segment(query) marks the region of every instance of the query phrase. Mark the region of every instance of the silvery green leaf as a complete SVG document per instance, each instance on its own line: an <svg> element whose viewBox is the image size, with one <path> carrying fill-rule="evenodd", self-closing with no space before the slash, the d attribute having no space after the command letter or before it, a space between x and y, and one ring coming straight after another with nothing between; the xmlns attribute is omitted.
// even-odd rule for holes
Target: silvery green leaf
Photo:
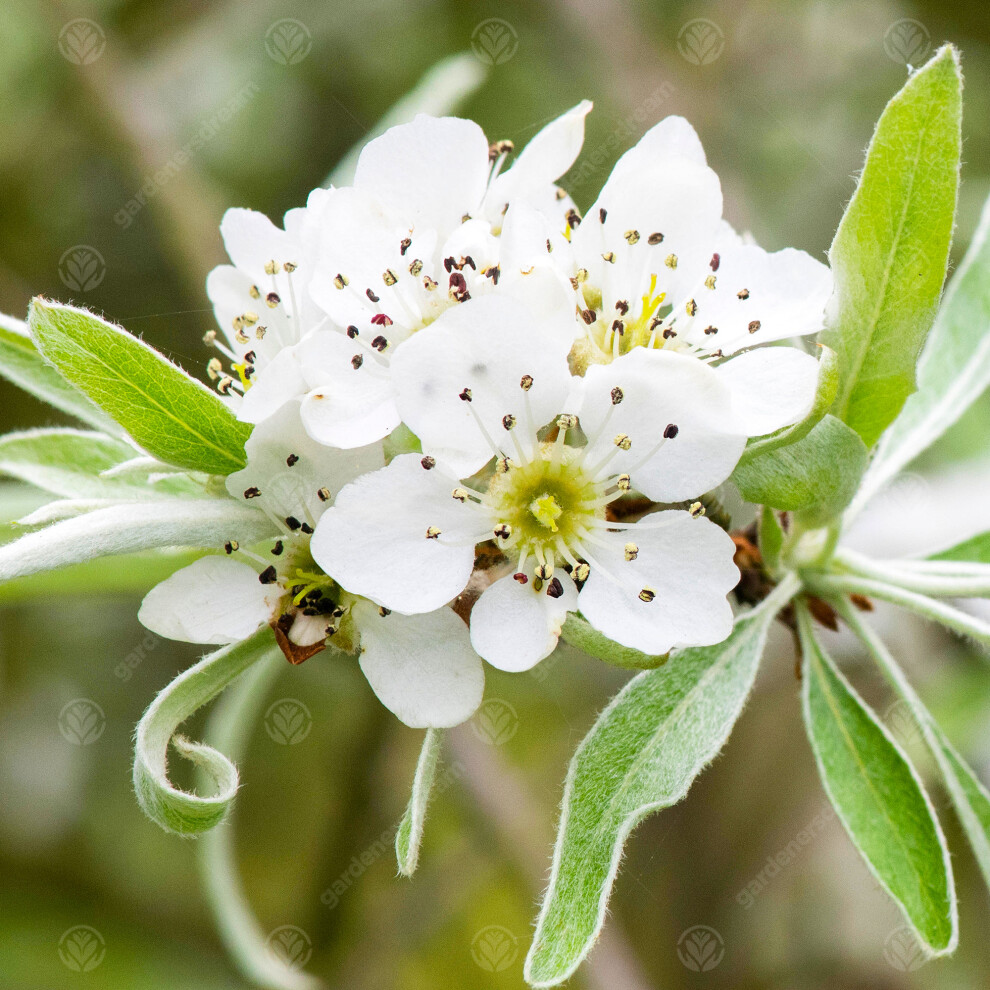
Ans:
<svg viewBox="0 0 990 990"><path fill-rule="evenodd" d="M926 954L934 957L952 952L958 939L957 907L951 865L945 839L931 803L913 766L892 736L854 690L816 640L810 615L803 606L797 610L803 656L802 703L805 725L824 788L848 834L874 876L902 910Z"/></svg>
<svg viewBox="0 0 990 990"><path fill-rule="evenodd" d="M769 506L763 506L758 521L758 543L766 570L771 574L775 572L779 565L784 538L784 533L776 514Z"/></svg>
<svg viewBox="0 0 990 990"><path fill-rule="evenodd" d="M102 433L63 428L45 428L0 435L0 472L66 498L81 499L161 497L165 494L203 494L190 480L180 475L151 484L147 470L143 475L135 472L115 476L112 470L134 459L135 449L125 441Z"/></svg>
<svg viewBox="0 0 990 990"><path fill-rule="evenodd" d="M427 807L436 772L444 733L442 729L427 729L415 772L411 797L396 834L395 846L399 872L406 877L412 876L417 866Z"/></svg>
<svg viewBox="0 0 990 990"><path fill-rule="evenodd" d="M280 653L270 628L265 626L247 640L224 647L204 657L200 662L184 671L158 694L139 722L136 730L133 782L139 803L147 815L165 830L184 835L194 835L211 829L222 820L237 790L238 776L236 768L228 758L211 747L176 735L177 728L195 712L218 695L236 678L255 663L264 659L273 660ZM170 742L180 755L196 764L213 784L215 793L206 797L181 790L170 782L167 772L167 753Z"/></svg>
<svg viewBox="0 0 990 990"><path fill-rule="evenodd" d="M260 511L227 499L171 499L125 502L61 521L0 546L0 582L97 558L171 546L221 548L229 539L248 544L272 535L272 524Z"/></svg>
<svg viewBox="0 0 990 990"><path fill-rule="evenodd" d="M898 415L916 384L915 365L935 315L944 281L956 207L961 147L962 81L957 51L944 45L889 102L876 127L857 188L840 223L828 256L836 282L836 295L830 304L828 326L819 339L838 354L840 377L838 394L831 412L854 429L870 449Z"/></svg>
<svg viewBox="0 0 990 990"><path fill-rule="evenodd" d="M112 416L142 448L167 463L191 470L224 476L245 466L244 444L252 428L238 421L231 410L215 394L141 340L85 310L35 299L30 310L31 331L40 351L72 383Z"/></svg>
<svg viewBox="0 0 990 990"><path fill-rule="evenodd" d="M0 375L37 398L96 429L117 435L123 434L120 427L96 405L61 376L39 353L31 338L26 324L22 321L0 314Z"/></svg>
<svg viewBox="0 0 990 990"><path fill-rule="evenodd" d="M943 301L918 364L918 391L908 398L900 414L881 439L854 506L858 508L944 433L986 390L990 382L990 202L988 198L977 230L962 262L951 278Z"/></svg>
<svg viewBox="0 0 990 990"><path fill-rule="evenodd" d="M718 646L691 648L673 653L667 665L635 675L611 702L576 751L568 770L551 875L524 972L526 980L535 987L555 986L568 978L589 952L603 924L609 897L627 837L644 816L681 801L695 778L722 748L752 687L770 622L797 587L788 581L756 609L740 616L730 637Z"/></svg>
<svg viewBox="0 0 990 990"><path fill-rule="evenodd" d="M853 497L867 464L868 453L860 437L848 426L831 415L826 415L805 437L798 441L737 466L732 478L745 500L784 510L799 512L804 523L811 526L821 526L840 515Z"/></svg>
<svg viewBox="0 0 990 990"><path fill-rule="evenodd" d="M577 613L569 613L561 632L561 638L567 643L588 655L625 669L636 670L655 669L667 661L669 654L652 656L632 648L621 645L607 638Z"/></svg>

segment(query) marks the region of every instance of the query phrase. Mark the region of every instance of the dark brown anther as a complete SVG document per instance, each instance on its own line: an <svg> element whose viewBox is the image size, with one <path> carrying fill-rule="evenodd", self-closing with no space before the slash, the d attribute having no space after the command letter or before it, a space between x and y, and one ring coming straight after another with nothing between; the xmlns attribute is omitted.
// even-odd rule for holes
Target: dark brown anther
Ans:
<svg viewBox="0 0 990 990"><path fill-rule="evenodd" d="M648 235L647 241L649 245L654 246L662 243L664 239L664 235L659 232L655 232Z"/></svg>
<svg viewBox="0 0 990 990"><path fill-rule="evenodd" d="M270 565L259 574L259 581L263 584L272 584L277 582L277 572L274 565Z"/></svg>
<svg viewBox="0 0 990 990"><path fill-rule="evenodd" d="M300 526L300 531L305 534L309 535L313 534L314 530L309 524L304 522Z"/></svg>
<svg viewBox="0 0 990 990"><path fill-rule="evenodd" d="M259 497L262 494L259 488L255 486L252 486L244 490L243 497L246 499L251 499Z"/></svg>
<svg viewBox="0 0 990 990"><path fill-rule="evenodd" d="M714 253L711 259L709 264L712 271L717 272L719 268L720 262L720 256L718 253Z"/></svg>
<svg viewBox="0 0 990 990"><path fill-rule="evenodd" d="M858 593L854 593L849 596L850 600L855 607L861 611L868 612L872 612L874 608L872 601L867 597Z"/></svg>
<svg viewBox="0 0 990 990"><path fill-rule="evenodd" d="M351 339L355 339L359 335L359 331L358 327L353 325L349 325L346 330L347 336Z"/></svg>
<svg viewBox="0 0 990 990"><path fill-rule="evenodd" d="M381 353L390 345L387 338L382 335L378 335L372 340L371 345L372 347Z"/></svg>
<svg viewBox="0 0 990 990"><path fill-rule="evenodd" d="M676 424L670 423L666 427L662 436L666 439L673 439L679 434L679 428Z"/></svg>
<svg viewBox="0 0 990 990"><path fill-rule="evenodd" d="M421 466L426 470L430 470L434 468L436 464L436 460L432 456L426 455L421 460Z"/></svg>
<svg viewBox="0 0 990 990"><path fill-rule="evenodd" d="M597 319L597 315L595 311L590 309L581 310L581 316L584 322L588 325L592 325Z"/></svg>
<svg viewBox="0 0 990 990"><path fill-rule="evenodd" d="M371 302L376 303L380 301L380 297L375 294L370 287L366 289L366 294L368 298Z"/></svg>
<svg viewBox="0 0 990 990"><path fill-rule="evenodd" d="M277 540L276 542L270 551L272 555L278 556L282 554L284 550L284 544L282 540Z"/></svg>
<svg viewBox="0 0 990 990"><path fill-rule="evenodd" d="M400 241L400 255L404 256L406 252L412 243L410 238L406 237Z"/></svg>
<svg viewBox="0 0 990 990"><path fill-rule="evenodd" d="M286 459L286 463L288 467L294 466L299 460L299 456L295 454L290 454Z"/></svg>
<svg viewBox="0 0 990 990"><path fill-rule="evenodd" d="M364 360L363 355L359 354L355 354L351 359L351 364L354 369L357 370L362 366Z"/></svg>
<svg viewBox="0 0 990 990"><path fill-rule="evenodd" d="M556 599L562 596L564 592L563 586L558 577L553 577L549 583L546 593L550 597Z"/></svg>
<svg viewBox="0 0 990 990"><path fill-rule="evenodd" d="M602 224L606 223L607 215L607 210L604 208L599 208L599 219Z"/></svg>
<svg viewBox="0 0 990 990"><path fill-rule="evenodd" d="M301 524L298 519L293 516L289 516L285 518L285 522L287 527L290 531L295 531L299 529Z"/></svg>

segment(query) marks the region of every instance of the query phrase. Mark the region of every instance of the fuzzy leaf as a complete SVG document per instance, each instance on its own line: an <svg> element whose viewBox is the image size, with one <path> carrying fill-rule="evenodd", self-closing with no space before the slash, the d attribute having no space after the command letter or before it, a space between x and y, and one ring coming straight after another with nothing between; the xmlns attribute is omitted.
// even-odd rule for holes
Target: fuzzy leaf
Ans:
<svg viewBox="0 0 990 990"><path fill-rule="evenodd" d="M885 727L866 706L817 641L807 609L797 609L803 656L802 703L805 725L826 792L846 830L873 874L902 910L928 956L951 953L957 941L957 908L949 853L933 807L912 764Z"/></svg>
<svg viewBox="0 0 990 990"><path fill-rule="evenodd" d="M800 512L804 523L814 526L823 525L840 514L853 497L867 464L868 454L862 441L854 431L832 415L827 415L802 439L795 443L771 452L747 463L738 465L732 477L743 497L748 501L780 509Z"/></svg>
<svg viewBox="0 0 990 990"><path fill-rule="evenodd" d="M632 648L621 645L609 639L597 630L581 616L575 613L569 613L561 632L561 638L570 645L591 656L621 668L633 670L649 670L657 668L667 661L669 654L652 656Z"/></svg>
<svg viewBox="0 0 990 990"><path fill-rule="evenodd" d="M417 868L427 806L435 778L444 734L442 729L427 729L415 772L411 797L396 834L395 844L399 873L410 878Z"/></svg>
<svg viewBox="0 0 990 990"><path fill-rule="evenodd" d="M83 499L161 497L166 494L202 494L202 489L185 476L177 475L152 484L148 479L148 472L99 476L133 460L135 451L129 443L106 434L72 429L52 428L12 433L0 436L0 473L10 475L44 490L63 497Z"/></svg>
<svg viewBox="0 0 990 990"><path fill-rule="evenodd" d="M964 258L949 282L944 299L918 364L918 391L908 398L900 414L882 438L856 501L856 506L862 506L881 488L951 427L990 385L990 202L989 198L984 206L979 226Z"/></svg>
<svg viewBox="0 0 990 990"><path fill-rule="evenodd" d="M272 525L263 513L229 499L172 499L120 503L61 521L0 546L0 582L98 558L172 546L221 548L226 541L233 540L248 544L271 535Z"/></svg>
<svg viewBox="0 0 990 990"><path fill-rule="evenodd" d="M956 50L946 45L906 83L884 110L870 144L860 182L837 230L829 255L836 286L827 327L819 339L837 352L840 370L839 392L831 412L852 427L870 449L897 416L915 387L915 365L936 312L946 269L956 206L961 145L962 80Z"/></svg>
<svg viewBox="0 0 990 990"><path fill-rule="evenodd" d="M758 543L766 570L771 574L775 572L779 565L784 538L784 533L776 514L772 509L763 505L758 522Z"/></svg>
<svg viewBox="0 0 990 990"><path fill-rule="evenodd" d="M211 829L222 820L236 792L238 784L237 770L227 757L207 745L192 742L175 734L179 726L201 707L219 694L236 678L255 663L266 658L270 661L280 654L270 627L265 626L247 640L218 649L179 675L157 695L138 724L135 735L135 757L133 769L133 782L139 803L147 815L164 829L182 835L193 835ZM169 781L167 774L167 752L170 741L180 755L191 761L214 782L216 794L206 797L180 790Z"/></svg>
<svg viewBox="0 0 990 990"><path fill-rule="evenodd" d="M244 444L252 428L240 422L219 397L142 341L85 310L35 299L30 312L31 331L40 351L68 379L108 413L147 451L169 464L197 471L225 475L245 467Z"/></svg>
<svg viewBox="0 0 990 990"><path fill-rule="evenodd" d="M731 636L718 646L686 649L673 654L665 666L636 675L609 704L573 756L567 776L552 871L525 968L526 980L535 987L553 986L566 980L589 952L601 928L625 841L635 826L650 813L679 802L695 778L721 749L743 706L754 679L770 622L782 602L780 596L766 599L761 607L738 618Z"/></svg>
<svg viewBox="0 0 990 990"><path fill-rule="evenodd" d="M839 607L848 625L873 655L881 669L909 710L911 717L936 761L949 794L987 884L990 889L990 794L953 746L913 688L884 642L850 605L843 602Z"/></svg>
<svg viewBox="0 0 990 990"><path fill-rule="evenodd" d="M122 433L119 426L97 406L62 377L57 370L47 363L38 352L24 322L0 314L0 375L37 398L96 429L117 435Z"/></svg>

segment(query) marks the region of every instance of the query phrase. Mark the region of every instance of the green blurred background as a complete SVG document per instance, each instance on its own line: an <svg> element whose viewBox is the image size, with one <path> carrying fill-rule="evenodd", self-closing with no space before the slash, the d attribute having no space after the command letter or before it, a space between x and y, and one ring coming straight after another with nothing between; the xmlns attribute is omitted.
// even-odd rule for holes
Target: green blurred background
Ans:
<svg viewBox="0 0 990 990"><path fill-rule="evenodd" d="M523 144L544 122L586 96L594 100L582 165L564 182L587 208L615 158L661 115L682 112L696 125L725 190L727 216L769 248L797 245L822 258L852 187L873 122L905 77L905 65L945 39L961 46L966 76L963 185L954 258L961 256L990 187L990 7L980 2L681 2L381 0L267 2L136 0L74 4L45 0L4 0L0 25L0 311L22 317L33 293L83 303L122 323L199 374L209 355L199 340L212 323L203 285L208 268L224 260L217 227L226 206L250 206L277 218L305 196L439 58L471 51L488 77L461 108L490 134ZM522 987L522 961L549 860L566 759L625 675L562 650L532 675L490 674L483 714L451 735L446 785L433 804L419 873L412 882L396 879L391 851L380 852L405 804L420 739L382 710L352 661L321 656L278 675L246 757L235 819L243 879L266 933L291 925L283 941L333 988ZM0 988L224 988L245 986L220 945L196 877L194 844L167 836L142 816L130 790L131 733L153 694L197 656L197 649L148 638L135 619L139 590L97 595L48 583L30 598L25 588L0 590ZM987 893L950 812L944 814L961 892L961 949L950 961L920 965L893 906L878 890L834 819L815 828L824 801L800 724L789 637L779 629L753 699L720 760L697 783L684 804L644 823L630 842L603 942L572 985L590 990L694 986L754 988L977 988L990 984ZM985 779L990 771L987 665L958 642L884 613L879 616L925 695ZM975 478L986 452L990 410L984 401L911 476L912 525L941 510L928 479L956 460L964 465L962 504L987 500ZM0 383L3 430L59 421L48 408ZM719 965L700 974L682 964L677 943L696 924L714 930ZM917 742L856 652L837 643L854 677L911 747ZM807 826L817 833L746 907L738 893ZM89 973L65 964L65 935L81 925L97 950ZM120 211L148 183L155 193L126 224ZM76 698L96 717L90 726L70 721ZM81 246L96 265L82 272L66 265ZM343 876L345 892L326 895Z"/></svg>

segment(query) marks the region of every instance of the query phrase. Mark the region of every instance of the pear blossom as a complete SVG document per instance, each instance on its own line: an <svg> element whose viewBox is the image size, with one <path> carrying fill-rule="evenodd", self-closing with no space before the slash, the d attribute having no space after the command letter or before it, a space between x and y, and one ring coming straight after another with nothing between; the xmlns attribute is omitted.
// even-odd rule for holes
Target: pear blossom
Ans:
<svg viewBox="0 0 990 990"><path fill-rule="evenodd" d="M236 403L240 417L248 422L257 421L256 407L262 404L264 389L249 397L248 392L261 369L273 367L267 379L276 382L287 363L284 353L311 332L329 322L310 297L306 287L316 271L320 238L320 215L330 191L318 188L309 194L306 207L292 209L284 215L284 229L276 226L263 213L235 207L226 211L219 229L232 264L218 266L207 277L207 290L222 337L210 330L203 339L221 353L227 364L217 356L210 361L207 370L221 392Z"/></svg>
<svg viewBox="0 0 990 990"><path fill-rule="evenodd" d="M345 589L320 569L310 553L310 538L323 513L343 484L384 464L380 444L351 452L329 450L308 437L301 427L297 401L284 406L255 428L246 445L248 466L227 478L229 494L254 506L271 520L270 538L246 547L229 540L224 555L207 555L175 573L147 593L138 615L142 623L158 635L187 642L222 644L240 641L269 623L287 659L299 664L331 643L347 652L358 652L361 667L378 698L404 722L415 727L446 727L468 719L482 699L484 678L481 661L471 648L467 627L453 610L444 608L413 616L397 615ZM378 566L391 566L387 557Z"/></svg>
<svg viewBox="0 0 990 990"><path fill-rule="evenodd" d="M698 498L729 476L747 441L735 423L732 392L715 369L682 354L643 348L611 366L591 366L583 378L572 377L567 364L569 341L553 334L540 337L541 321L519 299L492 296L465 303L431 334L418 335L396 359L395 377L404 419L423 441L423 454L407 454L347 485L317 525L310 551L325 571L353 591L404 615L431 611L460 594L469 583L478 554L491 564L484 573L493 579L472 608L471 641L482 658L505 670L525 670L552 652L568 612L579 610L600 632L619 643L657 655L678 646L720 643L731 630L732 612L726 597L738 580L732 539L705 517ZM646 495L650 511L645 510L629 493ZM395 564L384 569L379 562L387 555Z"/></svg>
<svg viewBox="0 0 990 990"><path fill-rule="evenodd" d="M700 140L688 121L672 115L656 125L620 158L584 220L574 217L563 230L549 218L540 226L530 209L527 221L534 246L545 243L548 258L571 286L580 338L570 358L577 374L592 364L611 362L639 348L660 349L717 362L733 394L738 421L751 436L766 434L800 417L810 409L817 372L816 359L795 347L750 348L820 331L833 284L829 268L804 252L788 248L771 254L737 234L722 218L722 195L718 176L708 165Z"/></svg>
<svg viewBox="0 0 990 990"><path fill-rule="evenodd" d="M389 371L392 358L412 335L434 324L444 313L471 298L495 292L497 286L518 288L521 282L540 279L535 266L545 258L545 246L534 251L528 227L515 224L516 201L556 216L561 224L574 205L553 182L572 165L583 140L584 118L592 105L585 101L544 127L523 150L512 167L501 171L512 147L507 141L490 146L478 125L466 119L419 116L371 141L360 154L352 187L331 189L320 202L318 259L308 282L309 295L329 320L257 375L240 417L256 423L290 398L300 396L302 421L312 437L335 447L354 448L384 437L400 423Z"/></svg>

